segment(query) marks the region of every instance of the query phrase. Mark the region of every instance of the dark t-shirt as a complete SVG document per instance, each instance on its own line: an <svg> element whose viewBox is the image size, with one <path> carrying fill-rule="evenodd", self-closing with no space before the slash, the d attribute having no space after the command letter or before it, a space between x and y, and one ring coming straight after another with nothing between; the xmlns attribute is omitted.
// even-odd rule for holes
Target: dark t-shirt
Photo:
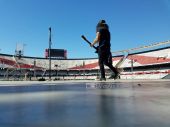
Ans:
<svg viewBox="0 0 170 127"><path fill-rule="evenodd" d="M100 35L99 48L108 49L110 50L110 45L111 47L110 40L110 34L109 30L105 28L102 28L97 31L101 34Z"/></svg>

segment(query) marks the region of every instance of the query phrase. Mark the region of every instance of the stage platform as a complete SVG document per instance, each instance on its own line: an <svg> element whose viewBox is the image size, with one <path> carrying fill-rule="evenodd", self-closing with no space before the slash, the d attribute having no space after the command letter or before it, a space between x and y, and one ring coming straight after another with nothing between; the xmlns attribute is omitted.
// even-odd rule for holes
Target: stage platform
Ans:
<svg viewBox="0 0 170 127"><path fill-rule="evenodd" d="M94 81L82 80L84 81L47 81L43 82L33 81L32 82L26 81L0 81L0 126L5 127L169 127L170 123L170 80L107 80L106 82Z"/></svg>

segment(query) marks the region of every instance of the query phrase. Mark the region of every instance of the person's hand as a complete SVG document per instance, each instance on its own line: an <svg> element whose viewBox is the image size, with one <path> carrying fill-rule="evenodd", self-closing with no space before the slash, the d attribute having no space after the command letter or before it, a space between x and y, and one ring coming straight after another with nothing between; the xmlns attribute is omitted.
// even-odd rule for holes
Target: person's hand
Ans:
<svg viewBox="0 0 170 127"><path fill-rule="evenodd" d="M92 44L89 46L93 47L95 45Z"/></svg>

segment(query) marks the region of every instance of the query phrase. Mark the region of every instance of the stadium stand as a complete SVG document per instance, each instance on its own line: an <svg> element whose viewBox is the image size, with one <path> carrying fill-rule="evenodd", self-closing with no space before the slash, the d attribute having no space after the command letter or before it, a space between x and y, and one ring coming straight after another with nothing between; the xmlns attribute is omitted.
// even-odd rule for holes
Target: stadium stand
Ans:
<svg viewBox="0 0 170 127"><path fill-rule="evenodd" d="M113 61L113 65L123 69L121 73L121 79L165 79L170 78L170 47L163 47L165 48L161 48L150 50L144 51L142 52L130 53L126 55L121 55L113 56L112 61ZM20 80L18 79L27 80L36 80L41 77L48 78L49 72L49 62L47 58L29 57L23 56L19 59L17 56L5 54L0 54L0 75L1 79L10 80ZM95 79L99 77L99 72L98 59L96 58L87 58L83 59L52 59L52 78L56 80L87 79ZM110 72L108 68L106 66L106 75L109 76ZM121 62L121 64L117 65Z"/></svg>

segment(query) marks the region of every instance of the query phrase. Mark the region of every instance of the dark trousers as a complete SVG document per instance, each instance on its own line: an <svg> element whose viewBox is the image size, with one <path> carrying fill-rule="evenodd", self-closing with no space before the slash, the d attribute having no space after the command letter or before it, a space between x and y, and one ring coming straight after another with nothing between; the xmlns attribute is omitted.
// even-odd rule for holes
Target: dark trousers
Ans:
<svg viewBox="0 0 170 127"><path fill-rule="evenodd" d="M98 52L99 62L98 60L101 74L101 78L105 78L105 72L104 65L108 66L113 73L118 74L118 72L116 68L114 66L113 68L112 61L112 55L110 51L111 50L105 50L99 49Z"/></svg>

